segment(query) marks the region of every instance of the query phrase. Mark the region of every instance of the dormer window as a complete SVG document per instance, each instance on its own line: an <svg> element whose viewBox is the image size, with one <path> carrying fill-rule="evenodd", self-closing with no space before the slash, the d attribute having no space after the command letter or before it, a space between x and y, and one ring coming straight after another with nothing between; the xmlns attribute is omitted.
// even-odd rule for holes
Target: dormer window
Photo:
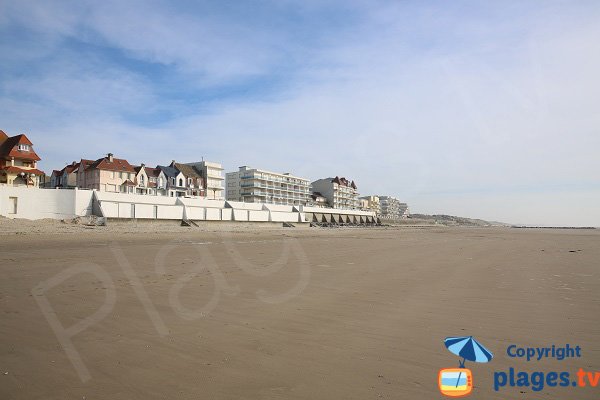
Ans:
<svg viewBox="0 0 600 400"><path fill-rule="evenodd" d="M18 150L21 151L23 151L28 152L30 150L30 146L26 144L19 144L18 146Z"/></svg>

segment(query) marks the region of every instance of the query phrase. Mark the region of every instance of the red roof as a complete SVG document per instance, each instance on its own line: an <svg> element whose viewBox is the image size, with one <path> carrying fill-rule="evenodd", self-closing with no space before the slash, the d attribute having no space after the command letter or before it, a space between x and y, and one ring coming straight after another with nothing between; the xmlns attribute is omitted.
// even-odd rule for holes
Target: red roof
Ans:
<svg viewBox="0 0 600 400"><path fill-rule="evenodd" d="M38 169L30 169L22 168L14 166L8 166L4 167L0 167L0 170L2 170L6 171L10 173L17 174L22 172L24 173L36 175L45 175L44 172Z"/></svg>
<svg viewBox="0 0 600 400"><path fill-rule="evenodd" d="M134 168L130 165L128 161L123 159L113 158L112 163L108 157L104 157L95 161L89 165L86 169L97 169L101 170L114 171L135 172Z"/></svg>
<svg viewBox="0 0 600 400"><path fill-rule="evenodd" d="M128 186L136 186L135 183L128 179L123 183L123 185Z"/></svg>
<svg viewBox="0 0 600 400"><path fill-rule="evenodd" d="M0 144L5 140L9 137L8 136L4 131L0 130Z"/></svg>
<svg viewBox="0 0 600 400"><path fill-rule="evenodd" d="M28 139L26 135L22 134L11 137L8 137L3 131L0 137L0 158L10 159L10 158L31 160L38 161L41 159L35 152L32 147L27 151L18 150L18 145L22 144L26 145L33 146L32 142Z"/></svg>
<svg viewBox="0 0 600 400"><path fill-rule="evenodd" d="M81 166L81 170L85 170L90 164L94 163L94 160L82 159L81 159L77 166L77 169L80 169Z"/></svg>
<svg viewBox="0 0 600 400"><path fill-rule="evenodd" d="M159 177L161 170L158 168L153 168L145 167L146 174L150 177Z"/></svg>

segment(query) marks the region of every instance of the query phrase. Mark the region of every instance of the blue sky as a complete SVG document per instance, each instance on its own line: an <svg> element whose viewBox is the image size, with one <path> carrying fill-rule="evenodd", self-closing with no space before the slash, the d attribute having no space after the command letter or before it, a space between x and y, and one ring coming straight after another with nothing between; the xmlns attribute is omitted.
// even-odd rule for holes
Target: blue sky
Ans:
<svg viewBox="0 0 600 400"><path fill-rule="evenodd" d="M362 194L393 194L409 202L414 212L447 213L518 223L561 225L600 225L600 111L600 79L600 3L593 1L468 2L354 1L240 1L236 2L154 1L0 1L0 128L10 134L27 132L44 160L41 165L47 172L79 158L97 158L109 151L134 163L164 164L173 159L183 162L205 159L221 162L228 172L243 164L315 178L339 175L355 179Z"/></svg>

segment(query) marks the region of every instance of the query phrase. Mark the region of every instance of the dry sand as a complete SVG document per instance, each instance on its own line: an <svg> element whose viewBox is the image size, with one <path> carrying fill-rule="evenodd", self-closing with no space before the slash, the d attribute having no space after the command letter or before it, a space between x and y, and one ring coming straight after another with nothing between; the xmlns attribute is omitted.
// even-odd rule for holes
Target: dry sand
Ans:
<svg viewBox="0 0 600 400"><path fill-rule="evenodd" d="M438 369L458 366L458 359L443 347L445 336L473 335L496 354L491 364L471 364L476 386L473 398L498 399L599 399L600 388L549 388L537 394L529 388L506 388L498 393L492 390L492 372L513 368L530 371L576 371L579 367L600 371L600 326L598 319L600 302L600 235L598 231L487 229L482 228L308 229L249 229L231 232L172 227L171 232L151 233L153 228L124 225L102 228L2 221L0 240L0 399L442 399L437 388ZM512 343L528 347L568 343L582 346L581 360L529 362L507 358L506 347ZM66 330L81 321L92 322L81 331L56 335L49 322L56 318ZM81 360L75 367L62 346L71 342L71 356ZM47 292L31 290L45 281ZM66 274L74 274L62 283L53 282ZM105 305L93 321L86 319Z"/></svg>

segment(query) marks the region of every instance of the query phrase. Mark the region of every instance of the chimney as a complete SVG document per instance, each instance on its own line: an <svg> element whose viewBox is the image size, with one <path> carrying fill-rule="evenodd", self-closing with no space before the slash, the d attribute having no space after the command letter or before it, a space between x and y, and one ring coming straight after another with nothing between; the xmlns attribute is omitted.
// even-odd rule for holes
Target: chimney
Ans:
<svg viewBox="0 0 600 400"><path fill-rule="evenodd" d="M109 162L111 162L112 163L114 159L113 154L114 153L109 153L107 154Z"/></svg>
<svg viewBox="0 0 600 400"><path fill-rule="evenodd" d="M145 167L145 164L143 163L142 162L141 167Z"/></svg>

